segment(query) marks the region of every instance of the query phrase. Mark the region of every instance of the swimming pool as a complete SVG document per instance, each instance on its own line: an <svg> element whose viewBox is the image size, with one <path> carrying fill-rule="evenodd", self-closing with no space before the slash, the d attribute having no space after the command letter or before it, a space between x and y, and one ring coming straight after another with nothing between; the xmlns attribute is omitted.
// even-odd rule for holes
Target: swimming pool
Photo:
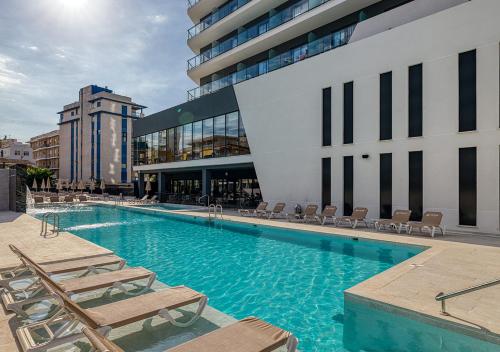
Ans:
<svg viewBox="0 0 500 352"><path fill-rule="evenodd" d="M133 211L118 208L98 206L82 206L71 208L66 208L61 216L61 227L83 238L112 250L128 260L129 265L142 266L157 272L159 280L170 285L184 284L204 293L210 298L210 305L239 319L249 315L258 316L292 332L300 338L300 351L364 351L355 344L345 344L343 337L349 333L344 330L344 290L421 252L424 248L333 236L261 226L255 226L229 222L209 223L205 220L179 215L156 214L147 210ZM388 351L372 345L370 351ZM425 351L416 347L407 351Z"/></svg>

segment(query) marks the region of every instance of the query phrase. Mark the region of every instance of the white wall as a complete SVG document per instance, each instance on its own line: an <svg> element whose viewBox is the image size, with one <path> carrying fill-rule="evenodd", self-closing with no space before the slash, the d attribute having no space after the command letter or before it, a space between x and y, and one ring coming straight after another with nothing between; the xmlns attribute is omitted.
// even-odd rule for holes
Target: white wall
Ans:
<svg viewBox="0 0 500 352"><path fill-rule="evenodd" d="M452 230L463 229L458 226L458 148L476 146L478 161L478 227L466 230L499 233L499 82L500 0L474 0L446 10L276 71L236 85L235 90L248 137L257 174L264 197L271 202L283 200L289 204L313 202L320 204L321 198L321 157L332 157L332 201L342 213L343 196L342 156L354 155L354 206L368 206L371 219L379 216L379 153L393 153L393 208L408 208L408 151L423 150L424 160L424 210L438 209L444 212L446 225ZM477 48L477 132L458 133L458 53ZM423 137L408 139L408 67L423 62L424 106ZM379 73L393 71L393 140L379 142ZM343 82L354 81L354 145L342 145ZM333 147L321 147L322 89L331 86L333 90L332 107ZM361 159L361 154L371 154L368 160Z"/></svg>

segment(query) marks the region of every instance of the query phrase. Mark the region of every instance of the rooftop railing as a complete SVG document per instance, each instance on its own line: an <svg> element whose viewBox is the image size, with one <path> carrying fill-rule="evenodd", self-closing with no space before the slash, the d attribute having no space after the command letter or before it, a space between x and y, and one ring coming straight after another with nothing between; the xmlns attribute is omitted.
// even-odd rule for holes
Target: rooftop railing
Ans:
<svg viewBox="0 0 500 352"><path fill-rule="evenodd" d="M285 52L272 58L265 60L253 65L240 70L222 78L192 89L187 92L188 97L188 101L196 99L224 88L268 73L281 68L344 45L348 43L351 36L357 24L354 24L345 28Z"/></svg>
<svg viewBox="0 0 500 352"><path fill-rule="evenodd" d="M282 10L270 17L242 31L233 37L229 38L196 56L188 60L188 71L193 69L210 60L267 32L302 15L331 0L304 0Z"/></svg>
<svg viewBox="0 0 500 352"><path fill-rule="evenodd" d="M251 1L252 0L232 0L216 10L211 14L207 17L202 20L197 24L188 30L188 39L190 39L197 35L214 24L226 17ZM197 2L200 0L187 0L190 2Z"/></svg>
<svg viewBox="0 0 500 352"><path fill-rule="evenodd" d="M201 1L202 0L188 0L188 8L191 8L192 7Z"/></svg>

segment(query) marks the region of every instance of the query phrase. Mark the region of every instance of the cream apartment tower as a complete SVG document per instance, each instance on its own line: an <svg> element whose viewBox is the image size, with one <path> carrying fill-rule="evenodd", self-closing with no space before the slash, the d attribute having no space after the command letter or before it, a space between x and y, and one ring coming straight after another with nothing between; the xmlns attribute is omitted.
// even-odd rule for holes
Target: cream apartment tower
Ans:
<svg viewBox="0 0 500 352"><path fill-rule="evenodd" d="M59 112L60 164L59 178L71 181L103 180L111 187L125 187L131 185L132 169L131 154L132 120L141 118L144 106L134 103L130 97L114 94L112 90L93 85L80 89L78 101L64 106L63 110Z"/></svg>
<svg viewBox="0 0 500 352"><path fill-rule="evenodd" d="M444 213L444 223L450 231L500 233L500 141L499 96L500 0L189 0L187 12L193 23L187 34L187 44L195 54L187 63L187 74L197 86L187 94L188 102L134 122L135 171L158 174L160 193L197 193L230 200L250 192L249 179L259 187L258 193L271 205L283 200L292 212L295 204L337 205L339 214L351 214L353 207L368 207L368 218L390 217L395 209L412 209L412 219L418 220L426 210L438 210Z"/></svg>

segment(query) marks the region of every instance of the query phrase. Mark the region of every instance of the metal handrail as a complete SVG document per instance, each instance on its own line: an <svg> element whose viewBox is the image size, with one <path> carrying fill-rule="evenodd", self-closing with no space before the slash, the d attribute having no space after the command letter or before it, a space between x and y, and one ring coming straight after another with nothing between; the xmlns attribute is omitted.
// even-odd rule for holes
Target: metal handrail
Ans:
<svg viewBox="0 0 500 352"><path fill-rule="evenodd" d="M452 298L467 294L473 292L486 288L498 285L500 284L500 278L491 281L473 286L460 290L448 293L441 292L436 295L435 300L441 302L441 313L444 315L449 315L446 311L446 303L445 305L446 300Z"/></svg>
<svg viewBox="0 0 500 352"><path fill-rule="evenodd" d="M40 236L46 237L48 232L49 232L48 227L48 220L51 215L53 218L53 227L51 231L54 235L55 232L58 236L59 235L59 231L60 225L59 227L60 222L60 218L58 214L51 212L47 212L49 213L45 213L42 217L42 224L41 229Z"/></svg>
<svg viewBox="0 0 500 352"><path fill-rule="evenodd" d="M218 209L220 209L220 218L223 219L223 210L222 205L218 204L215 207L215 216L216 218L217 210Z"/></svg>

